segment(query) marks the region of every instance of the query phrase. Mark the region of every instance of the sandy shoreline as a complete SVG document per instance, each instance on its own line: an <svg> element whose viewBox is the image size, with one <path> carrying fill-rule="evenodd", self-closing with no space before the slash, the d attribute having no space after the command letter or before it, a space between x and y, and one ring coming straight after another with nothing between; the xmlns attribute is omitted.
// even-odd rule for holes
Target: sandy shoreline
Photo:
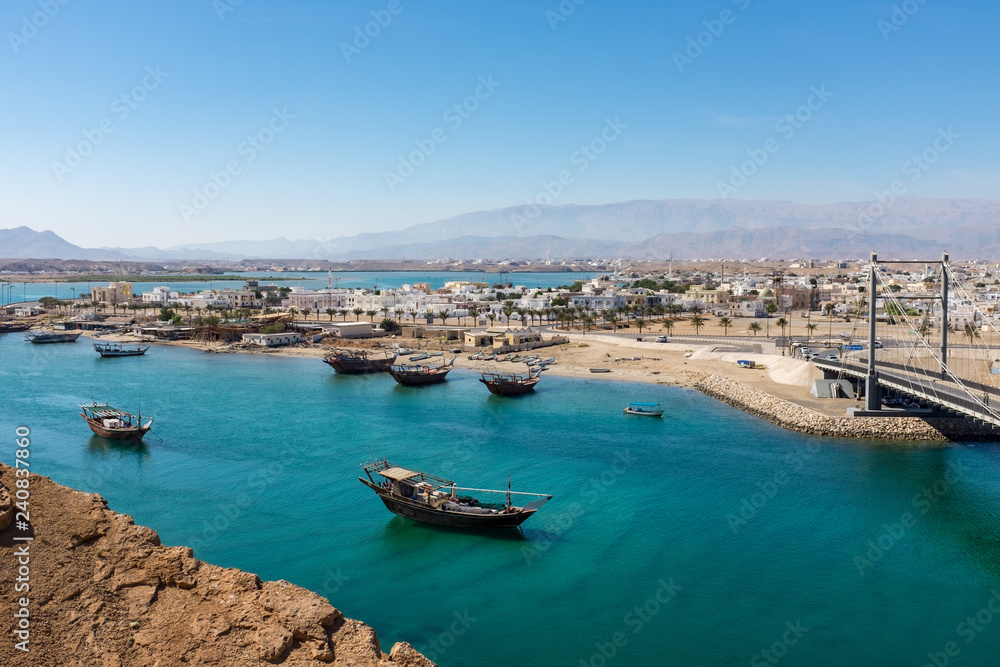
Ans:
<svg viewBox="0 0 1000 667"><path fill-rule="evenodd" d="M813 380L822 374L806 361L765 353L716 351L717 348L731 349L735 342L727 345L709 341L701 345L683 343L660 344L636 341L628 336L613 341L607 336L570 333L570 343L538 349L534 352L543 357L557 356L557 360L542 376L556 376L585 378L596 381L620 381L667 385L694 389L699 380L712 375L720 375L827 416L845 417L847 408L857 406L852 399L818 399L808 394ZM458 353L448 352L456 346L429 341L396 338L358 341L340 341L340 345L310 344L271 349L185 341L169 342L149 342L155 345L179 347L214 353L259 354L322 359L336 347L383 352L387 347L373 348L374 344L406 346L445 350L445 358L456 357L455 367L477 371L526 372L526 365L503 362L468 360L469 350ZM101 336L100 341L137 342L139 337L129 334ZM750 359L765 366L764 370L738 368L736 359ZM609 373L591 373L590 368L610 368ZM739 343L768 344L763 338Z"/></svg>

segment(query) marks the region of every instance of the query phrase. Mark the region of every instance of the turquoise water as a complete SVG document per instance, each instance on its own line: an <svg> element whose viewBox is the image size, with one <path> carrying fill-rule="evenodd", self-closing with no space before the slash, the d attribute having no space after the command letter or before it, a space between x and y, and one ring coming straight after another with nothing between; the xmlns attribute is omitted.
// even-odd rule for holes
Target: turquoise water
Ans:
<svg viewBox="0 0 1000 667"><path fill-rule="evenodd" d="M543 377L535 396L504 400L489 395L471 372L454 371L443 386L399 388L387 376L337 377L320 360L204 353L156 346L145 358L100 360L87 344L32 346L8 334L0 339L0 433L5 434L0 459L11 464L15 426L31 427L33 469L69 486L103 494L112 508L158 530L165 545L191 544L199 558L299 584L325 595L346 614L374 625L386 650L397 640L409 641L444 665L774 665L923 665L953 641L961 653L950 664L993 665L1000 647L1000 618L987 609L1000 578L1000 449L992 445L933 447L815 439L788 433L691 391L659 386ZM421 526L393 516L356 480L370 447L376 456L453 478L465 486L503 488L510 472L515 490L550 492L555 498L524 525L523 534L468 534ZM75 408L92 397L134 409L140 395L143 414L155 415L154 433L140 449L93 438ZM620 408L634 400L662 402L668 409L664 420L624 416ZM857 561L880 539L869 564Z"/></svg>
<svg viewBox="0 0 1000 667"><path fill-rule="evenodd" d="M462 272L399 271L395 272L333 272L334 285L341 288L370 288L395 289L404 284L427 281L435 290L449 281L500 282L500 273ZM76 295L87 293L94 286L104 286L113 278L109 276L107 280L78 283L58 282L14 283L9 293L4 291L3 302L16 302L36 300L46 296L62 299L69 299ZM562 272L558 273L503 273L504 281L533 288L546 289L596 277L595 273ZM251 273L235 273L229 274L250 277L264 276L263 284L273 282L281 286L315 289L326 288L329 275L325 272L285 272L279 273L263 271ZM152 278L146 282L133 282L133 291L138 294L150 291L156 286L167 285L172 289L184 294L209 289L241 288L242 282L226 280L198 282L184 281L165 281ZM277 279L272 281L265 277Z"/></svg>

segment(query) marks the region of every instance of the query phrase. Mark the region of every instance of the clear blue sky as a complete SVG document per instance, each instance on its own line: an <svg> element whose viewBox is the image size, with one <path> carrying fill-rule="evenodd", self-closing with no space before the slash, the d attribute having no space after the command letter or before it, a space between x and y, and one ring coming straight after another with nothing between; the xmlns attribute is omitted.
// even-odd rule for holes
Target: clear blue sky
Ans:
<svg viewBox="0 0 1000 667"><path fill-rule="evenodd" d="M7 0L0 11L0 100L4 122L0 124L0 228L23 225L52 230L79 245L166 246L194 240L314 238L387 230L476 210L523 204L566 169L573 177L553 203L605 203L632 199L719 198L719 182L770 139L780 147L731 197L746 199L783 199L806 203L867 200L899 178L910 196L1000 198L1000 132L997 120L1000 5L984 0L908 2L917 11L891 33L892 2L719 0L711 2L562 2L576 11L557 23L560 0L489 2L410 0L398 1L242 0L163 0L159 1ZM385 175L436 131L445 138L414 172L390 188ZM906 161L934 145L939 128L960 135L916 181L904 173ZM811 87L832 93L793 134L775 124L809 100ZM345 56L342 46L389 6L402 9L361 49ZM480 76L499 83L459 125L444 113L478 90ZM195 194L232 160L239 171L197 215ZM594 160L573 153L600 136L609 117L628 126ZM726 10L730 23L700 37L707 46L680 71L674 57ZM102 123L113 128L76 167L66 151L95 136ZM255 157L246 139L273 124L279 130ZM121 100L146 81L133 110ZM274 119L274 109L295 115L291 120ZM159 81L146 73L157 68L167 75Z"/></svg>

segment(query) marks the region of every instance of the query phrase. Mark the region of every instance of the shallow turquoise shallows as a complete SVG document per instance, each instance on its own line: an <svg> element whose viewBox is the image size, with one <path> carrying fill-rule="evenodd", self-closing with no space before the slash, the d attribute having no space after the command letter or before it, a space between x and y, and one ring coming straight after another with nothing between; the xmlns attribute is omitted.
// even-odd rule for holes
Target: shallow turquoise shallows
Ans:
<svg viewBox="0 0 1000 667"><path fill-rule="evenodd" d="M0 459L12 463L15 427L30 427L33 470L72 487L101 493L112 508L156 529L165 545L191 545L200 559L296 583L325 595L344 613L374 625L385 649L405 639L443 665L924 665L996 665L1000 651L1000 536L1000 448L990 445L940 447L813 439L784 431L691 391L667 387L544 376L535 394L518 399L493 398L470 371L454 371L444 385L400 388L388 376L338 377L318 359L215 354L154 346L146 357L101 360L87 343L37 346L7 334L0 338ZM523 533L473 534L430 528L394 516L357 480L370 449L376 456L455 479L463 486L505 488L509 473L515 490L552 493L555 499L524 524ZM155 416L154 429L141 448L92 437L76 406L93 398L134 411L141 395L142 414ZM667 409L663 419L624 416L621 411L630 401L660 402Z"/></svg>

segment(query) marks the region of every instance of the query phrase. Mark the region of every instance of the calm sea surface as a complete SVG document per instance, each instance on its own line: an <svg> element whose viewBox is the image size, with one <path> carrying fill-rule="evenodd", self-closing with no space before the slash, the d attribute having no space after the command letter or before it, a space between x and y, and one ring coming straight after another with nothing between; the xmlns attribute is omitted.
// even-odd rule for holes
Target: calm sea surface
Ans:
<svg viewBox="0 0 1000 667"><path fill-rule="evenodd" d="M392 289L417 282L426 282L436 289L444 286L446 281L501 282L500 273L411 271L393 272L333 272L333 283L338 288L370 288ZM4 302L32 301L47 296L63 299L86 293L94 286L103 286L115 278L110 276L99 281L83 282L67 282L15 283L8 293L5 289L3 298ZM558 273L503 273L503 281L532 288L546 289L596 277L597 273L562 272ZM249 277L264 276L282 280L261 280L265 284L273 282L281 286L320 289L328 286L328 274L324 272L289 272L277 273L264 271L251 273L234 273L228 274ZM204 281L167 281L150 278L148 282L133 282L134 293L150 292L156 286L166 285L183 294L208 289L242 288L242 282L230 280Z"/></svg>
<svg viewBox="0 0 1000 667"><path fill-rule="evenodd" d="M951 664L996 665L1000 651L1000 574L1000 448L993 445L933 447L806 438L772 426L691 391L666 387L545 377L534 396L504 400L491 396L470 372L454 371L443 386L400 388L387 376L338 377L319 360L212 354L155 346L145 358L99 360L88 343L34 346L11 333L0 338L0 458L12 464L15 427L31 427L33 470L74 488L101 493L114 509L158 530L165 545L191 545L200 559L295 583L326 595L344 613L374 625L385 648L407 639L443 665L798 665L923 665L953 642ZM464 486L503 488L510 473L515 490L550 492L555 498L524 526L523 534L471 534L430 528L392 516L357 479L371 447L376 456L455 479ZM94 398L133 410L141 397L142 414L155 416L154 431L139 448L92 437L76 407ZM624 417L620 408L633 400L662 402L668 409L663 420Z"/></svg>

